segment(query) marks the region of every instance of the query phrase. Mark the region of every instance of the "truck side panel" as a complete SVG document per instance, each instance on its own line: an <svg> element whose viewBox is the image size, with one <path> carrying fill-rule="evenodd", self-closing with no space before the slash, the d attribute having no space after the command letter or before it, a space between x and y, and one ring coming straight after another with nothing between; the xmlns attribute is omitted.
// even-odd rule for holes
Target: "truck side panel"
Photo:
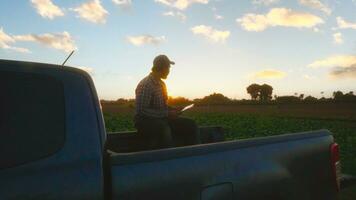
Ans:
<svg viewBox="0 0 356 200"><path fill-rule="evenodd" d="M326 130L312 133L278 136L267 138L228 142L154 151L141 153L118 154L112 155L112 179L113 199L335 199L336 191L334 187L331 172L330 161L329 146L333 143L333 138Z"/></svg>

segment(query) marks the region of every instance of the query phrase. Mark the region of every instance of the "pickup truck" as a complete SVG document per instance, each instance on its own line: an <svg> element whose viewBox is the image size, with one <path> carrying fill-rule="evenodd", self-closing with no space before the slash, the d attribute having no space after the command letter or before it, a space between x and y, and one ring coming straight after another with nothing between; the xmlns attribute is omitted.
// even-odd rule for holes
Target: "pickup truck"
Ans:
<svg viewBox="0 0 356 200"><path fill-rule="evenodd" d="M154 150L141 150L140 146L143 142L138 132L106 133L101 107L93 82L89 74L76 68L50 64L16 61L0 60L0 200L31 199L49 200L64 199L68 200L89 199L183 199L216 200L239 199L299 199L307 200L323 199L336 199L340 186L341 175L338 146L329 131L325 130L233 141L223 141L223 129L216 127L201 127L202 144Z"/></svg>

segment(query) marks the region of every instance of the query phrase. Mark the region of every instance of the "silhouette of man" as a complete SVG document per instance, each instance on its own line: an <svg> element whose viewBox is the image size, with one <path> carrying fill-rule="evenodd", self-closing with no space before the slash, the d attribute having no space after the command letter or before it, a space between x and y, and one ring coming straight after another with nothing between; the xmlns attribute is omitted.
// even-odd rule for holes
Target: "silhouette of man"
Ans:
<svg viewBox="0 0 356 200"><path fill-rule="evenodd" d="M176 146L191 145L199 143L198 127L194 121L190 119L180 117L181 112L181 108L173 108L168 106L167 103L168 96L166 86L162 79L166 79L170 71L170 66L176 64L165 55L159 55L154 58L153 65L150 74L140 81L136 89L136 111L134 121L139 134L144 137L148 149L154 149L171 147Z"/></svg>

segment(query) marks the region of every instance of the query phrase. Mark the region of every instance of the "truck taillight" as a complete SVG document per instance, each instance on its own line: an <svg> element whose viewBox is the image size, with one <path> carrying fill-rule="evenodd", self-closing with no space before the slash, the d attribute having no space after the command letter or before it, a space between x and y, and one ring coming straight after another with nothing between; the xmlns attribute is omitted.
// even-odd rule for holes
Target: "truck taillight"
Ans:
<svg viewBox="0 0 356 200"><path fill-rule="evenodd" d="M341 167L339 151L339 147L337 143L332 143L330 147L331 159L331 163L332 171L335 181L335 186L337 191L340 191L340 185L341 171Z"/></svg>

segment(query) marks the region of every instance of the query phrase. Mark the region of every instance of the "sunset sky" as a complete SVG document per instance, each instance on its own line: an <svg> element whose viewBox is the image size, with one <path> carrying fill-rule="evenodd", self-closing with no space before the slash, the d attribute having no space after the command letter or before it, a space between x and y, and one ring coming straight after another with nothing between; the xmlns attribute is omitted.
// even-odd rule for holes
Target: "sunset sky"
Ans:
<svg viewBox="0 0 356 200"><path fill-rule="evenodd" d="M296 93L321 97L323 92L326 97L331 96L333 91L340 90L345 92L352 91L356 92L356 0L100 0L15 0L1 0L0 5L0 59L20 60L61 64L72 50L77 50L66 65L84 69L92 75L99 95L103 99L134 98L134 91L138 82L150 72L153 58L159 54L165 54L177 64L171 67L171 73L166 81L170 96L183 96L191 99L208 95L214 92L219 92L231 98L249 98L245 88L252 83L266 83L272 85L276 95L292 95Z"/></svg>

